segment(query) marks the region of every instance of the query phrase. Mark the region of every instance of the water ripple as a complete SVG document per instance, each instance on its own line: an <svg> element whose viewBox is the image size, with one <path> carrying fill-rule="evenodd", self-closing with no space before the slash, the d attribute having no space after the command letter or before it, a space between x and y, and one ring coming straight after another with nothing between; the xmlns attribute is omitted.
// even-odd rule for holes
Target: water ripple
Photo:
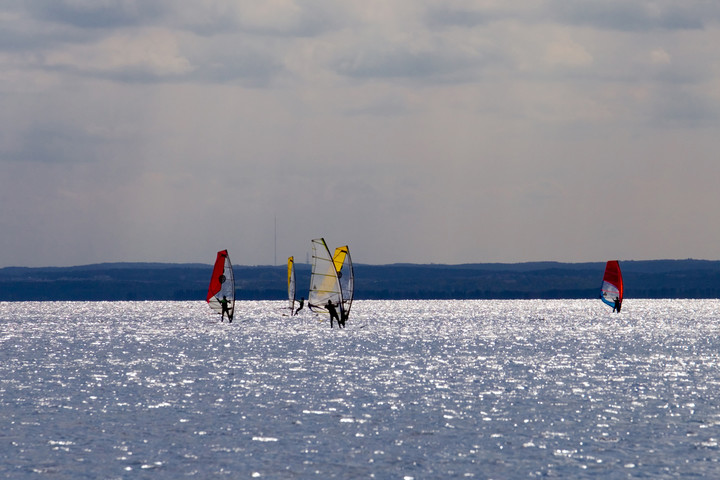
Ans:
<svg viewBox="0 0 720 480"><path fill-rule="evenodd" d="M120 478L146 471L159 478L231 476L260 478L447 477L502 478L568 477L639 478L720 477L717 455L720 436L720 301L629 300L625 302L622 315L614 315L596 301L357 301L347 330L330 329L327 320L305 312L297 317L282 316L284 302L239 302L234 323L219 323L203 302L96 302L0 303L0 403L4 449L0 449L0 477Z"/></svg>

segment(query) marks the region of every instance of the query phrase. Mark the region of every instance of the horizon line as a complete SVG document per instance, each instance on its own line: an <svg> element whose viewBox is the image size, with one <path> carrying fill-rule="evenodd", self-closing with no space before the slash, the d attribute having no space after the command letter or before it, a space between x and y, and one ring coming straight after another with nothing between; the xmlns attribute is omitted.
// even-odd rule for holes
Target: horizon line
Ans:
<svg viewBox="0 0 720 480"><path fill-rule="evenodd" d="M537 260L510 262L483 262L449 263L427 262L399 262L378 264L364 263L354 263L355 266L385 267L390 266L448 266L452 267L476 265L517 265L540 264L580 265L589 264L602 264L612 260L616 260L622 263L641 262L685 262L689 261L702 262L720 262L720 258L715 260L689 257L685 258L666 258L635 260L631 259L620 259L579 261ZM25 266L17 265L0 266L0 270L7 269L51 269L74 268L87 268L99 266L154 266L203 267L208 266L212 267L213 263L193 262L172 262L150 261L109 261L84 264L66 265ZM234 267L265 268L287 267L285 263L276 265L268 264L233 264ZM313 265L310 263L295 261L296 265Z"/></svg>

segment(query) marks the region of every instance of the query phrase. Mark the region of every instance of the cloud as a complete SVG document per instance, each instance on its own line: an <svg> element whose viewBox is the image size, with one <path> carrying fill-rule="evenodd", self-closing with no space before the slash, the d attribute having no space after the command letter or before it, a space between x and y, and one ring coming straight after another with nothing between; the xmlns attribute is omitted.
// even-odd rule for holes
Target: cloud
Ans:
<svg viewBox="0 0 720 480"><path fill-rule="evenodd" d="M413 80L426 83L460 82L478 80L488 68L498 65L502 62L497 47L488 38L487 33L467 36L450 33L440 34L425 30L415 30L416 24L409 31L398 34L390 34L382 29L369 28L358 31L350 40L347 35L340 36L327 56L324 65L341 76L363 81L375 79L386 80L398 79Z"/></svg>
<svg viewBox="0 0 720 480"><path fill-rule="evenodd" d="M115 29L142 25L153 24L167 13L166 2L159 1L147 2L140 0L60 0L49 2L38 0L27 0L24 4L32 16L39 20L51 23L64 24L83 29Z"/></svg>
<svg viewBox="0 0 720 480"><path fill-rule="evenodd" d="M338 55L332 66L340 74L355 78L425 78L432 77L440 79L450 79L458 76L462 77L464 72L483 65L488 59L479 52L453 52L440 46L413 46L409 44L398 44L394 45L381 42L378 44Z"/></svg>
<svg viewBox="0 0 720 480"><path fill-rule="evenodd" d="M587 0L568 2L561 0L548 0L528 1L521 4L513 4L505 2L472 2L457 0L429 4L424 17L426 24L431 27L460 27L469 28L486 27L499 22L512 22L529 25L556 23L566 26L587 26L601 30L633 32L646 32L656 30L695 30L705 28L710 22L716 22L720 16L720 7L712 3L694 0L679 3L671 0L657 1Z"/></svg>
<svg viewBox="0 0 720 480"><path fill-rule="evenodd" d="M692 1L684 2L663 1L659 2L639 1L629 2L621 0L585 0L573 2L565 2L561 0L550 0L547 5L547 10L552 17L564 23L577 25L590 26L599 29L632 32L645 32L655 30L691 30L702 29L708 21L717 20L720 10L705 2Z"/></svg>
<svg viewBox="0 0 720 480"><path fill-rule="evenodd" d="M10 9L0 10L0 51L17 54L30 53L36 54L44 49L53 48L67 44L91 42L102 36L100 31L83 30L62 24L45 22L41 19L30 16L22 9L18 7L14 10Z"/></svg>
<svg viewBox="0 0 720 480"><path fill-rule="evenodd" d="M669 65L671 62L671 57L664 49L660 48L654 50L650 53L651 63L658 65Z"/></svg>
<svg viewBox="0 0 720 480"><path fill-rule="evenodd" d="M102 158L103 145L109 140L96 133L76 130L69 126L60 125L55 123L33 125L33 126L15 133L3 135L0 145L0 161L52 163L58 163L62 164L92 162Z"/></svg>
<svg viewBox="0 0 720 480"><path fill-rule="evenodd" d="M314 37L341 27L344 18L342 5L324 0L269 0L264 2L219 0L205 0L194 2L169 2L166 17L170 25L204 36L210 36L228 34L241 34L265 37L293 38Z"/></svg>
<svg viewBox="0 0 720 480"><path fill-rule="evenodd" d="M579 66L587 66L593 64L593 57L582 45L570 38L553 41L547 46L545 60L552 65Z"/></svg>
<svg viewBox="0 0 720 480"><path fill-rule="evenodd" d="M194 38L188 32L142 28L107 35L92 42L74 42L60 46L47 44L41 46L44 50L42 55L17 59L17 63L52 73L65 74L81 78L95 78L127 83L195 82L212 83L236 82L249 86L264 86L270 84L276 76L282 75L285 70L278 55L266 46L255 46L256 42L240 40L234 37Z"/></svg>
<svg viewBox="0 0 720 480"><path fill-rule="evenodd" d="M45 55L44 64L46 68L63 70L82 75L113 77L120 79L137 78L156 78L181 76L192 71L193 67L187 59L179 51L177 39L172 33L165 30L141 30L104 37L98 43L69 46L63 49L50 51Z"/></svg>
<svg viewBox="0 0 720 480"><path fill-rule="evenodd" d="M360 115L367 115L373 117L379 117L405 115L411 113L413 107L407 99L402 98L402 95L392 95L388 93L386 96L376 97L366 100L361 100L353 105L349 105L345 110L346 114L351 116Z"/></svg>
<svg viewBox="0 0 720 480"><path fill-rule="evenodd" d="M649 122L665 128L672 127L708 127L717 124L720 119L720 98L711 99L706 96L684 89L679 91L662 87L649 105L647 113Z"/></svg>
<svg viewBox="0 0 720 480"><path fill-rule="evenodd" d="M431 28L453 27L453 26L469 28L487 26L495 22L513 18L511 7L506 4L489 6L479 6L476 4L465 2L440 2L429 5L423 16L423 21Z"/></svg>

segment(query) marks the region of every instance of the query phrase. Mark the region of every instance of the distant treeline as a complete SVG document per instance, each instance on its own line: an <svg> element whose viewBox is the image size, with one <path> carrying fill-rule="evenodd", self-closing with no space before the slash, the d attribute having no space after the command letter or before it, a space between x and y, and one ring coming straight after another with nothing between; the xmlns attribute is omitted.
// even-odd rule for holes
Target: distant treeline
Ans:
<svg viewBox="0 0 720 480"><path fill-rule="evenodd" d="M532 262L512 264L427 265L423 264L355 265L355 299L526 299L593 298L598 296L605 263L584 263ZM121 300L204 300L213 265L196 264L110 263L73 267L57 267L37 268L11 267L0 269L0 301ZM621 261L626 298L720 298L720 261L681 260ZM281 300L287 298L286 265L278 266L235 266L237 298L241 300ZM307 297L310 278L310 265L296 263L297 297Z"/></svg>

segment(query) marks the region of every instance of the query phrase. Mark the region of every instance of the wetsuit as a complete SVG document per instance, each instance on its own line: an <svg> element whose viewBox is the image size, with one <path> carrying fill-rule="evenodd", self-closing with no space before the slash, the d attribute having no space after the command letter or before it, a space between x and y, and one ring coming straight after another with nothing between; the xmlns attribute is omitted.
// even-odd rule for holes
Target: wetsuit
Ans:
<svg viewBox="0 0 720 480"><path fill-rule="evenodd" d="M231 311L228 307L228 305L229 301L224 297L221 301L220 299L221 307L221 322L223 321L225 313L227 312L229 323L231 323L233 318L233 315Z"/></svg>
<svg viewBox="0 0 720 480"><path fill-rule="evenodd" d="M339 328L343 328L342 327L337 311L335 307L329 300L325 307L328 311L330 315L330 324L332 329L333 327L333 319L337 320L338 326Z"/></svg>

